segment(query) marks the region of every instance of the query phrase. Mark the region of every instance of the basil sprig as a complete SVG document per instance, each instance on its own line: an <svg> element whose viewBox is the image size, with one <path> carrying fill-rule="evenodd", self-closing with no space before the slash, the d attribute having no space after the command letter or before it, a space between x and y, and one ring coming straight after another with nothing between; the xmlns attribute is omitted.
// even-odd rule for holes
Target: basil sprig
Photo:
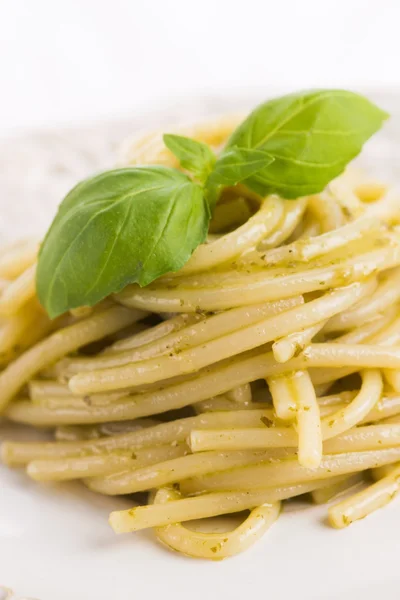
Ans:
<svg viewBox="0 0 400 600"><path fill-rule="evenodd" d="M78 184L64 199L41 247L37 271L37 290L40 301L52 318L76 307L94 304L132 282L144 286L166 273L179 270L187 261L197 246L205 241L213 209L223 188L242 182L261 195L277 193L289 199L321 191L360 151L365 141L379 129L388 115L362 96L349 92L337 90L322 90L286 96L261 104L233 133L218 158L208 145L186 137L169 134L164 136L164 142L190 176L178 170L159 166L125 168L108 171Z"/></svg>
<svg viewBox="0 0 400 600"><path fill-rule="evenodd" d="M265 151L246 148L233 148L223 152L218 159L209 147L205 144L189 138L166 133L163 137L165 144L178 159L182 168L189 170L204 186L204 194L211 212L223 187L232 186L252 176L272 163L274 159Z"/></svg>

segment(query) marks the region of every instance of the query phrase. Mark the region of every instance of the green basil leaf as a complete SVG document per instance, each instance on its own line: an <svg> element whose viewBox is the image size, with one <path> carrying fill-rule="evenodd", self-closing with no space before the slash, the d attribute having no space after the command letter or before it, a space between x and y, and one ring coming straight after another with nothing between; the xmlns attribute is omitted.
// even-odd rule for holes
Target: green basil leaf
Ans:
<svg viewBox="0 0 400 600"><path fill-rule="evenodd" d="M37 288L39 300L52 318L72 308L84 305L93 305L110 294L118 291L130 283L136 282L144 286L163 274L180 269L187 261L196 247L206 239L209 217L208 208L201 187L193 182L184 174L176 170L160 166L128 168L109 171L80 183L64 199L41 247L37 272Z"/></svg>
<svg viewBox="0 0 400 600"><path fill-rule="evenodd" d="M187 137L170 134L164 134L163 139L166 146L178 159L182 167L192 173L203 183L213 168L216 158L210 147L206 144Z"/></svg>
<svg viewBox="0 0 400 600"><path fill-rule="evenodd" d="M348 163L359 153L363 145L381 126L388 115L364 97L348 91L338 90L320 90L288 95L266 102L254 110L250 115L233 133L228 141L227 148L239 147L263 150L275 158L274 162L248 179L246 183L250 188L262 195L277 193L287 198L293 198L321 191L329 182L340 174Z"/></svg>
<svg viewBox="0 0 400 600"><path fill-rule="evenodd" d="M271 164L275 159L264 151L245 148L234 148L224 153L216 162L213 170L209 177L209 183L218 184L226 186L234 185L250 177Z"/></svg>

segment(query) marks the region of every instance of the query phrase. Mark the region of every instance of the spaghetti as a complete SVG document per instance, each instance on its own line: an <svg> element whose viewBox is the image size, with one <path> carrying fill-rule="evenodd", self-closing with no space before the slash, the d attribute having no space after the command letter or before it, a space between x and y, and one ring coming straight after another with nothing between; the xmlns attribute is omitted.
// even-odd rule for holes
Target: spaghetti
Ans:
<svg viewBox="0 0 400 600"><path fill-rule="evenodd" d="M90 489L109 496L150 491L149 504L111 513L110 522L116 533L154 527L157 538L167 546L188 556L219 559L239 553L260 538L278 517L282 500L309 493L318 504L364 483L371 468L376 482L328 509L332 526L343 527L384 505L399 491L400 455L400 237L398 229L398 200L383 185L344 174L321 193L290 202L273 195L263 199L239 184L221 203L210 225L210 236L179 272L165 275L144 289L132 284L90 309L83 307L50 322L36 298L35 283L37 244L30 241L13 246L0 255L0 409L13 422L54 429L54 441L31 443L4 442L2 460L11 466L25 466L28 475L38 481L82 480ZM178 167L158 133L136 141L125 150L124 164L150 163ZM186 528L182 522L243 511L251 511L237 528L226 533L205 533ZM183 132L218 149L239 121L234 117L196 127Z"/></svg>

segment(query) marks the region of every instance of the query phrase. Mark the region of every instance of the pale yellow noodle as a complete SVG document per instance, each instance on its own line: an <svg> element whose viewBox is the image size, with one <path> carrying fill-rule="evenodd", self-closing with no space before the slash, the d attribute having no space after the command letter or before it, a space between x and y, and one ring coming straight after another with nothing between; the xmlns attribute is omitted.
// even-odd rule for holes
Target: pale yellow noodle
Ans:
<svg viewBox="0 0 400 600"><path fill-rule="evenodd" d="M198 558L206 558L214 560L220 560L234 555L245 550L256 542L266 532L279 516L280 506L280 503L265 504L253 509L241 524L232 531L220 533L206 533L190 530L178 523L155 528L155 532L158 540L168 547L185 555ZM171 488L161 488L154 497L154 504L163 504L172 500L178 500L180 497L179 493Z"/></svg>
<svg viewBox="0 0 400 600"><path fill-rule="evenodd" d="M138 469L134 468L128 469L103 477L98 477L87 480L86 484L94 491L109 495L117 495L134 493L164 486L193 476L219 472L243 466L259 463L270 458L269 452L264 450L253 451L249 450L238 450L230 452L211 451L183 456Z"/></svg>
<svg viewBox="0 0 400 600"><path fill-rule="evenodd" d="M119 399L126 397L126 393L121 391L107 394L97 394L85 396L75 396L71 394L58 396L57 395L51 396L50 395L44 396L38 396L32 400L33 403L42 407L51 409L54 408L65 408L73 406L102 406L110 404Z"/></svg>
<svg viewBox="0 0 400 600"><path fill-rule="evenodd" d="M54 380L47 380L33 379L28 382L29 396L34 401L38 399L42 399L47 397L58 396L56 397L65 396L70 396L71 393L68 385Z"/></svg>
<svg viewBox="0 0 400 600"><path fill-rule="evenodd" d="M393 307L385 316L383 319L377 318L375 322L368 323L354 331L335 339L335 343L339 343L355 344L366 341L375 343L384 346L398 344L400 341L400 318L393 319L393 315L397 315L397 307ZM313 382L318 385L333 381L354 373L356 369L345 367L340 368L333 368L310 370Z"/></svg>
<svg viewBox="0 0 400 600"><path fill-rule="evenodd" d="M201 315L195 314L183 314L166 320L155 326L127 338L122 339L115 342L110 346L105 349L104 354L111 352L119 352L143 346L160 339L163 338L169 334L180 330L186 327L194 324L203 318Z"/></svg>
<svg viewBox="0 0 400 600"><path fill-rule="evenodd" d="M188 480L182 484L181 490L186 494L219 490L251 490L269 486L291 485L296 483L323 479L336 475L343 475L376 467L398 461L400 457L400 447L361 452L355 452L340 454L324 455L319 466L311 469L299 465L296 458L289 458L278 461L243 467L220 473L201 476Z"/></svg>
<svg viewBox="0 0 400 600"><path fill-rule="evenodd" d="M369 218L362 218L343 226L340 231L340 235L338 235L336 230L331 230L319 236L314 237L310 239L302 239L278 248L272 249L264 254L263 258L264 262L270 266L292 261L307 262L318 256L329 253L339 247L345 246L350 242L357 240L367 234L371 235L382 231L381 225L375 219Z"/></svg>
<svg viewBox="0 0 400 600"><path fill-rule="evenodd" d="M79 318L85 317L89 315L93 312L93 307L87 306L83 306L75 308L69 311L72 316L78 318Z"/></svg>
<svg viewBox="0 0 400 600"><path fill-rule="evenodd" d="M52 401L56 399L60 406L62 406L62 398L67 402L73 398L78 399L83 399L82 397L72 396L71 392L67 384L52 380L31 380L28 384L29 396L32 402L45 406L47 401ZM87 405L97 404L106 404L127 395L125 391L116 392L105 394L98 394L84 397L85 401Z"/></svg>
<svg viewBox="0 0 400 600"><path fill-rule="evenodd" d="M373 512L389 503L398 493L400 489L400 467L393 467L393 470L385 477L365 489L335 505L329 508L328 513L329 521L332 526L336 528L342 528L349 525L356 520L364 518Z"/></svg>
<svg viewBox="0 0 400 600"><path fill-rule="evenodd" d="M389 347L385 347L372 344L358 345L351 345L328 343L321 343L319 344L311 344L305 349L302 356L305 364L314 367L337 367L355 365L358 369L369 368L399 368L400 364L400 346ZM288 361L287 366L292 361Z"/></svg>
<svg viewBox="0 0 400 600"><path fill-rule="evenodd" d="M327 321L323 321L296 332L289 334L274 342L272 349L275 359L279 362L286 362L300 353L306 346L310 344L312 340L323 328Z"/></svg>
<svg viewBox="0 0 400 600"><path fill-rule="evenodd" d="M42 409L57 410L61 410L75 407L77 408L89 406L106 406L110 405L117 400L128 396L122 392L114 392L107 394L98 394L83 396L76 396L71 394L59 396L49 396L37 397L32 401L36 406L40 406Z"/></svg>
<svg viewBox="0 0 400 600"><path fill-rule="evenodd" d="M290 427L274 426L271 420L271 426L263 429L260 425L256 428L235 428L235 430L214 429L200 430L193 429L188 439L188 443L193 453L213 450L224 451L231 451L240 449L257 450L264 448L295 448L298 444L298 436L296 431ZM325 453L336 454L336 453L364 451L389 447L394 447L400 445L400 428L398 423L382 423L353 428L335 437L324 442L323 447Z"/></svg>
<svg viewBox="0 0 400 600"><path fill-rule="evenodd" d="M394 391L399 392L400 392L400 372L399 370L389 369L383 369L383 373L385 380L391 387Z"/></svg>
<svg viewBox="0 0 400 600"><path fill-rule="evenodd" d="M345 311L332 318L325 329L328 332L348 329L362 325L368 320L376 317L400 299L400 269L395 269L389 273L372 296L362 300L359 305L351 309Z"/></svg>
<svg viewBox="0 0 400 600"><path fill-rule="evenodd" d="M378 315L377 318L362 325L358 326L350 331L335 338L335 342L356 344L371 340L373 340L375 335L384 331L386 327L392 324L398 313L398 306L392 306L382 315Z"/></svg>
<svg viewBox="0 0 400 600"><path fill-rule="evenodd" d="M347 391L336 393L318 397L318 402L321 411L325 407L334 407L340 404L347 404L353 400L359 391L353 390L351 391Z"/></svg>
<svg viewBox="0 0 400 600"><path fill-rule="evenodd" d="M65 426L55 427L54 436L56 440L67 441L76 441L97 439L106 436L113 436L133 432L158 425L160 421L156 419L142 419L130 420L122 422L114 422L95 425L83 426Z"/></svg>
<svg viewBox="0 0 400 600"><path fill-rule="evenodd" d="M111 422L100 424L95 426L101 436L113 436L119 434L123 434L140 430L144 428L148 428L153 427L162 423L163 422L156 418L145 418L141 419L130 420L121 422ZM93 425L88 427L89 430L93 429Z"/></svg>
<svg viewBox="0 0 400 600"><path fill-rule="evenodd" d="M267 428L263 428L261 419L257 428L251 428L247 429L238 427L234 430L212 429L205 431L194 429L192 430L188 439L188 443L193 453L213 450L226 451L231 451L243 449L278 448L293 447L297 446L298 442L297 432L291 427L272 427L273 423L271 420L271 426Z"/></svg>
<svg viewBox="0 0 400 600"><path fill-rule="evenodd" d="M243 410L266 410L271 411L271 404L267 402L258 402L242 403L240 406L236 405L231 401L226 398L226 395L220 395L220 396L194 404L193 407L197 413L211 412L216 411L237 411L238 409ZM321 416L330 415L334 413L339 408L345 408L345 403L339 403L334 406L329 405L320 407ZM276 416L274 411L273 416L273 422L282 425L282 427L287 427L291 425L290 421L283 420Z"/></svg>
<svg viewBox="0 0 400 600"><path fill-rule="evenodd" d="M42 409L51 411L54 410L65 410L76 408L76 409L83 408L86 406L102 406L110 404L109 399L102 399L99 393L100 401L92 401L90 396L75 396L71 394L68 396L62 396L58 397L56 396L39 399L35 399L34 405Z"/></svg>
<svg viewBox="0 0 400 600"><path fill-rule="evenodd" d="M356 473L351 475L345 476L335 483L330 483L326 486L312 491L310 495L315 504L323 504L328 502L334 498L362 484L365 480L363 473Z"/></svg>
<svg viewBox="0 0 400 600"><path fill-rule="evenodd" d="M30 328L35 326L37 321L43 314L35 298L25 304L18 312L4 319L4 321L0 327L0 353L7 352L17 345L18 345L21 339Z"/></svg>
<svg viewBox="0 0 400 600"><path fill-rule="evenodd" d="M347 452L354 452L371 450L389 447L394 447L400 445L400 428L398 424L377 424L358 426L324 442L324 452L328 453Z"/></svg>
<svg viewBox="0 0 400 600"><path fill-rule="evenodd" d="M268 377L266 380L271 394L275 412L278 417L283 420L289 421L294 419L296 415L296 402L291 385L291 379L294 375L291 373L281 375Z"/></svg>
<svg viewBox="0 0 400 600"><path fill-rule="evenodd" d="M30 300L35 296L36 290L35 278L36 276L36 265L34 264L26 269L26 270L5 289L0 297L0 315L10 316L14 314Z"/></svg>
<svg viewBox="0 0 400 600"><path fill-rule="evenodd" d="M383 419L387 419L399 414L400 412L400 396L397 394L393 394L386 393L385 395L364 418L360 422L360 424L369 423Z"/></svg>
<svg viewBox="0 0 400 600"><path fill-rule="evenodd" d="M259 244L258 249L261 251L267 250L278 246L291 236L297 226L301 220L307 206L307 198L301 198L294 201L284 200L284 214L282 220L274 232ZM247 262L252 260L252 252L245 256L244 254L243 261Z"/></svg>
<svg viewBox="0 0 400 600"><path fill-rule="evenodd" d="M194 409L197 414L204 413L212 411L231 411L240 407L235 406L235 402L227 397L227 394L221 394L221 395L198 402L192 405ZM242 403L240 406L241 409L248 408L249 410L253 408L252 403ZM265 404L264 407L266 408L270 408L270 405Z"/></svg>
<svg viewBox="0 0 400 600"><path fill-rule="evenodd" d="M382 377L379 371L375 370L361 371L362 381L362 385L360 390L353 401L342 410L338 411L332 415L324 418L321 425L322 429L322 438L325 440L333 438L354 426L367 416L381 398L383 387Z"/></svg>
<svg viewBox="0 0 400 600"><path fill-rule="evenodd" d="M357 189L356 185L363 180L362 177L355 181L350 173L352 173L353 170L347 170L340 176L328 184L328 188L330 193L336 201L342 208L344 214L354 217L359 217L366 212L365 206L363 204L356 191Z"/></svg>
<svg viewBox="0 0 400 600"><path fill-rule="evenodd" d="M94 314L74 324L57 331L49 337L33 347L12 363L0 374L0 409L4 409L8 403L23 385L34 375L49 364L82 346L99 339L114 331L122 328L140 318L140 311L131 311L117 306Z"/></svg>
<svg viewBox="0 0 400 600"><path fill-rule="evenodd" d="M313 215L306 213L303 221L299 223L297 229L294 231L292 236L293 240L302 240L311 238L321 234L321 230L320 223L314 219Z"/></svg>
<svg viewBox="0 0 400 600"><path fill-rule="evenodd" d="M182 456L188 451L184 444L174 446L168 445L133 451L128 449L115 451L105 454L58 459L35 460L28 463L27 472L30 477L38 481L60 481L105 476L120 472L125 469L141 469L147 464L155 464L161 460L170 460Z"/></svg>
<svg viewBox="0 0 400 600"><path fill-rule="evenodd" d="M292 385L296 402L296 422L298 437L298 458L299 464L310 468L319 466L322 458L322 440L320 411L313 385L307 371L297 371L296 375L292 380L291 385Z"/></svg>
<svg viewBox="0 0 400 600"><path fill-rule="evenodd" d="M308 208L316 217L319 220L321 227L323 233L338 229L345 224L344 216L340 206L335 200L328 190L321 193L310 197L308 203Z"/></svg>
<svg viewBox="0 0 400 600"><path fill-rule="evenodd" d="M73 441L73 442L90 439L98 438L103 437L97 426L79 426L67 425L65 426L59 426L54 429L54 440L62 442L68 442Z"/></svg>
<svg viewBox="0 0 400 600"><path fill-rule="evenodd" d="M63 459L62 461L52 460L38 460L29 463L27 467L27 474L33 479L37 481L64 481L74 479L102 475L106 475L130 466L135 462L132 458L132 453L128 451L125 455L122 453L93 456L82 458Z"/></svg>
<svg viewBox="0 0 400 600"><path fill-rule="evenodd" d="M323 481L314 481L308 483L257 490L245 491L236 491L206 494L192 498L184 498L161 505L140 506L128 510L111 512L110 523L116 533L125 533L150 527L163 526L174 523L238 512L267 503L272 503L307 493L326 483Z"/></svg>

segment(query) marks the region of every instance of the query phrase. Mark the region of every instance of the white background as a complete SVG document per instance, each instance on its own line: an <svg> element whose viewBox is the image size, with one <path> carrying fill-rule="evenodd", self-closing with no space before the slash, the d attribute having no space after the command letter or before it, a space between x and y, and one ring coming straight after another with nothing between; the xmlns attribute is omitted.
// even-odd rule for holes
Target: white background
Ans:
<svg viewBox="0 0 400 600"><path fill-rule="evenodd" d="M0 134L18 128L33 127L127 115L163 106L191 95L231 91L238 94L258 92L281 86L290 89L319 86L374 87L398 87L400 83L399 52L400 2L394 0L93 0L1 0L0 8Z"/></svg>

